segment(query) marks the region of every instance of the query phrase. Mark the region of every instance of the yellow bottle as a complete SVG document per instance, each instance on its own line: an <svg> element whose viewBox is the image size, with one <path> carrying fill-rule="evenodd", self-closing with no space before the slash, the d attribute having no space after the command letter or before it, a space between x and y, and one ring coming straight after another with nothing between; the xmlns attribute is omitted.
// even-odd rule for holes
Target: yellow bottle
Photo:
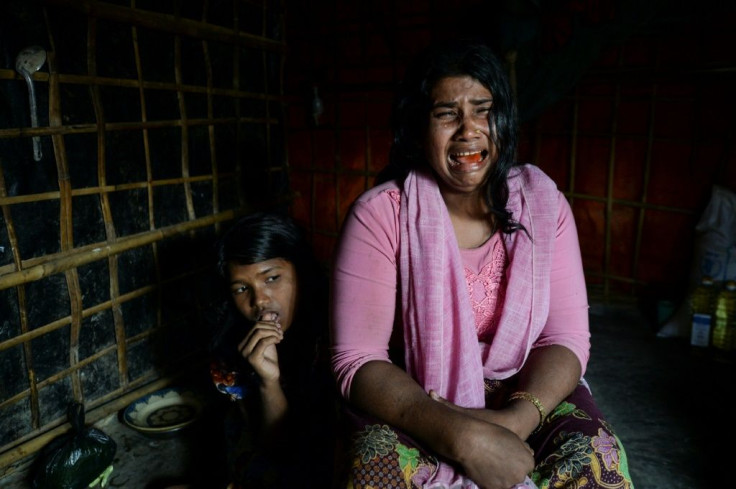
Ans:
<svg viewBox="0 0 736 489"><path fill-rule="evenodd" d="M712 318L715 294L714 293L714 283L711 277L706 276L702 278L701 283L693 292L691 296L691 310L692 316L691 335L690 342L692 346L700 348L710 348L711 342Z"/></svg>
<svg viewBox="0 0 736 489"><path fill-rule="evenodd" d="M716 301L713 326L712 343L714 347L719 354L727 356L736 349L736 281L728 281L718 295Z"/></svg>

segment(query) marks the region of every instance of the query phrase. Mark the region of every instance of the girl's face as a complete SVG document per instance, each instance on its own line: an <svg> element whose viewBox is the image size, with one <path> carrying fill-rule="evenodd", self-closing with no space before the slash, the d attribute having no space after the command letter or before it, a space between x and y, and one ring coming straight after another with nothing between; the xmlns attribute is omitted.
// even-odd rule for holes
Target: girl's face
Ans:
<svg viewBox="0 0 736 489"><path fill-rule="evenodd" d="M474 78L467 76L442 78L434 87L431 93L432 103L427 131L425 148L428 160L437 177L442 193L471 193L479 191L497 157L497 150L492 141L492 129L489 125L489 119L493 98L489 90Z"/></svg>
<svg viewBox="0 0 736 489"><path fill-rule="evenodd" d="M236 307L246 319L252 322L266 322L279 323L284 333L291 325L296 311L298 288L296 271L292 263L279 257L248 265L242 265L232 262L228 263L228 272L230 280L230 288Z"/></svg>

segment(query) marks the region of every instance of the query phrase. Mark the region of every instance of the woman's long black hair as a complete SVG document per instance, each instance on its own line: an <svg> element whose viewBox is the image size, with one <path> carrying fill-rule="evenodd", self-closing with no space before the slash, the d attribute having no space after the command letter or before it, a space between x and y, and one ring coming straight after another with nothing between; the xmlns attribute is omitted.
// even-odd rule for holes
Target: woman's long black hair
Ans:
<svg viewBox="0 0 736 489"><path fill-rule="evenodd" d="M236 221L215 243L215 268L221 283L220 300L212 310L210 320L213 333L210 347L213 352L232 361L240 361L234 349L243 338L251 326L234 305L230 294L228 264L249 265L272 259L279 258L289 261L295 268L299 294L296 313L293 323L297 326L289 330L290 343L295 346L305 340L312 342L325 333L321 330L326 329L327 307L327 278L319 266L301 228L288 215L265 212L256 212L245 216Z"/></svg>
<svg viewBox="0 0 736 489"><path fill-rule="evenodd" d="M388 167L378 175L377 183L396 178L402 179L412 169L426 165L426 155L423 147L432 104L431 91L441 79L457 76L469 76L481 83L491 92L493 100L489 123L498 155L484 188L484 198L496 220L496 227L508 234L522 228L519 223L513 220L510 212L506 208L508 197L507 177L510 169L516 164L515 157L518 134L517 129L516 108L506 73L500 61L487 45L472 41L453 41L430 47L422 53L408 69L394 101L392 116L393 142Z"/></svg>

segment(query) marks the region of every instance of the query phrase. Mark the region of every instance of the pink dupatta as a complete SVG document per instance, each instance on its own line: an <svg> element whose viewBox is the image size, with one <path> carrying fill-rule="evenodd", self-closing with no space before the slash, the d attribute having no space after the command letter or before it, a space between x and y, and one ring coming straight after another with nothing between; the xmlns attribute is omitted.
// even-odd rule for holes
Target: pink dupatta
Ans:
<svg viewBox="0 0 736 489"><path fill-rule="evenodd" d="M399 255L402 313L406 367L407 371L426 391L433 390L457 405L481 409L485 404L483 359L494 351L479 344L459 250L450 218L434 177L422 171L412 171L405 180L401 196L399 220L401 245ZM539 283L538 277L544 277L544 271L549 269L549 250L543 250L543 268L532 274L533 255L530 241L523 257L519 256L518 263L525 273L508 283L506 303L515 298L525 300L502 313L498 334L502 339L501 344L506 350L511 344L511 352L498 351L501 361L497 369L486 369L509 377L520 368L544 323L548 307L548 280L545 294L544 279ZM425 484L424 488L477 488L475 484L446 464L442 463ZM517 487L535 487L529 478ZM544 297L547 302L535 303L533 295ZM542 243L552 242L548 236L540 236ZM543 235L549 233L549 226L543 226ZM517 325L510 324L509 316L513 317ZM512 209L517 217L521 208ZM521 221L528 228L533 223ZM514 190L521 191L518 185L513 185ZM545 213L554 212L550 206Z"/></svg>

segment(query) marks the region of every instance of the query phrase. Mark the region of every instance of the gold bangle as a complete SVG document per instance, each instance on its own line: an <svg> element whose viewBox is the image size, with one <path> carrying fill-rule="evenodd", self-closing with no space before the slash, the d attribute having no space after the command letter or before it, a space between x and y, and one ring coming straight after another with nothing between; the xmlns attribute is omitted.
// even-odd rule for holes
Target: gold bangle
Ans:
<svg viewBox="0 0 736 489"><path fill-rule="evenodd" d="M537 397L527 392L523 391L518 391L513 393L509 396L508 401L510 401L518 399L522 399L528 401L534 405L538 411L540 418L539 426L543 423L546 417L546 412L544 407Z"/></svg>

